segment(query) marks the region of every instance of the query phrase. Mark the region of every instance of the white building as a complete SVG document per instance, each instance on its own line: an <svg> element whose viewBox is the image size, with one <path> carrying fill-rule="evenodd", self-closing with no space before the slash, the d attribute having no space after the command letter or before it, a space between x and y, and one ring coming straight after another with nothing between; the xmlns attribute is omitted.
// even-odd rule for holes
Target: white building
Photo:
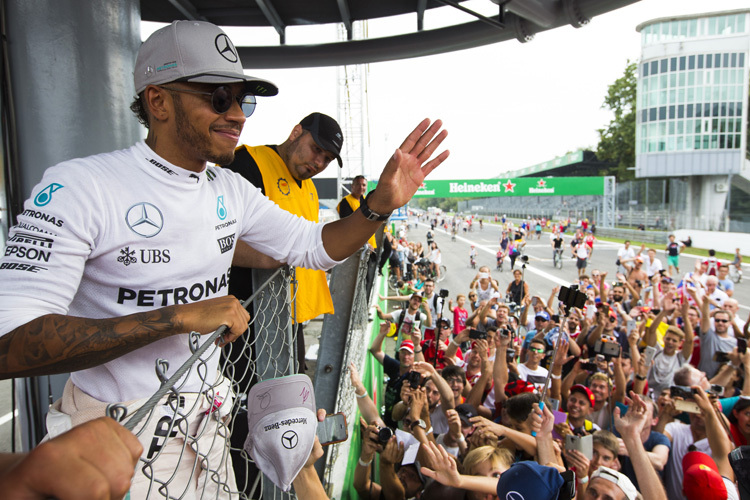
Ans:
<svg viewBox="0 0 750 500"><path fill-rule="evenodd" d="M720 229L727 218L728 196L733 185L735 195L747 196L750 191L750 164L747 144L750 43L750 9L654 19L643 23L636 28L642 37L642 50L638 76L636 131L636 178L678 177L687 179L686 214L672 214L681 219L685 227L696 229Z"/></svg>

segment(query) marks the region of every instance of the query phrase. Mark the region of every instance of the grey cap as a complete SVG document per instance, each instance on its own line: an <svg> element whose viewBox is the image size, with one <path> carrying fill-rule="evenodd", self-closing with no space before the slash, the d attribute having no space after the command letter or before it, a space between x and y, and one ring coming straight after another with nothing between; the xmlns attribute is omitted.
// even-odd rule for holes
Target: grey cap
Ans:
<svg viewBox="0 0 750 500"><path fill-rule="evenodd" d="M218 27L211 23L200 21L175 21L169 25L156 31L142 44L135 63L134 78L135 90L138 95L149 85L158 85L178 81L220 84L246 82L246 90L258 96L275 96L279 89L269 81L245 75L237 50L227 35Z"/></svg>
<svg viewBox="0 0 750 500"><path fill-rule="evenodd" d="M248 433L243 448L255 462L258 468L275 484L284 491L289 491L293 481L308 459L314 445L318 424L313 386L310 377L299 374L262 381L253 386L248 395L247 406Z"/></svg>

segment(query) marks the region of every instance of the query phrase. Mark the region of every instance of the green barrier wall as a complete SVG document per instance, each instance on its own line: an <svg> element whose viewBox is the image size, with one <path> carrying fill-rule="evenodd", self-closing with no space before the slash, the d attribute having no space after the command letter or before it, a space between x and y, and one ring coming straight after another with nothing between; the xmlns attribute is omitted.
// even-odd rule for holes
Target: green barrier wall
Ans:
<svg viewBox="0 0 750 500"><path fill-rule="evenodd" d="M353 485L354 473L361 451L361 428L359 424L360 414L358 410L353 417L355 425L353 433L350 437L350 444L347 470L345 477L345 485L342 491L342 500L358 500L359 496ZM364 386L373 399L377 407L381 408L383 401L384 388L383 377L383 367L374 357L368 354L366 358L364 368L361 375ZM380 321L375 314L375 319L372 323L371 334L367 344L361 347L367 350L378 333L380 326ZM381 295L387 295L388 272L384 270L384 274L380 278L378 286ZM374 460L372 465L375 471L375 478L379 479L379 460ZM383 302L380 307L385 307Z"/></svg>

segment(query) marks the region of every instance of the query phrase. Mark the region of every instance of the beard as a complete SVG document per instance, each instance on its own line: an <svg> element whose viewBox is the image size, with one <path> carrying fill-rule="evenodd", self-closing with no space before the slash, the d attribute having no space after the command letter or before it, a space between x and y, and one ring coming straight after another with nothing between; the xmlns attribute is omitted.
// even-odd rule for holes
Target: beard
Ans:
<svg viewBox="0 0 750 500"><path fill-rule="evenodd" d="M210 136L199 133L192 124L184 110L179 94L172 92L175 109L175 119L176 133L179 139L186 148L193 149L196 157L203 161L211 162L218 165L229 165L234 159L234 148L224 153L212 151L212 146Z"/></svg>

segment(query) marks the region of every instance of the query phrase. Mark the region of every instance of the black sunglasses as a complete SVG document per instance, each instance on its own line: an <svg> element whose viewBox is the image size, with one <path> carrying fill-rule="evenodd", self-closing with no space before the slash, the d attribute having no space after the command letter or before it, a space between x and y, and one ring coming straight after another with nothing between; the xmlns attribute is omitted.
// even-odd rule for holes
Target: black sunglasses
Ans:
<svg viewBox="0 0 750 500"><path fill-rule="evenodd" d="M241 108L245 117L250 117L253 113L256 107L256 100L255 95L248 93L239 95L235 95L230 87L226 85L220 85L211 92L209 92L160 86L168 91L188 93L210 96L213 110L218 114L223 114L229 111L232 105L233 101L237 101Z"/></svg>

